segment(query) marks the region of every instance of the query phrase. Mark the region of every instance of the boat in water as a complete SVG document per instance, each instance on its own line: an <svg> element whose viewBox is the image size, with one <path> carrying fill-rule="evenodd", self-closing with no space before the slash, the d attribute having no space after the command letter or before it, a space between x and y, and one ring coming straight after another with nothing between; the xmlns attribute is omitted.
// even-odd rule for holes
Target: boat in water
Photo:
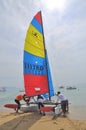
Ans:
<svg viewBox="0 0 86 130"><path fill-rule="evenodd" d="M5 92L6 91L6 87L0 87L0 92Z"/></svg>
<svg viewBox="0 0 86 130"><path fill-rule="evenodd" d="M75 87L70 86L65 89L69 90L78 89Z"/></svg>
<svg viewBox="0 0 86 130"><path fill-rule="evenodd" d="M25 90L24 89L20 89L19 92L25 92Z"/></svg>
<svg viewBox="0 0 86 130"><path fill-rule="evenodd" d="M61 89L62 89L65 87L63 86L58 87Z"/></svg>

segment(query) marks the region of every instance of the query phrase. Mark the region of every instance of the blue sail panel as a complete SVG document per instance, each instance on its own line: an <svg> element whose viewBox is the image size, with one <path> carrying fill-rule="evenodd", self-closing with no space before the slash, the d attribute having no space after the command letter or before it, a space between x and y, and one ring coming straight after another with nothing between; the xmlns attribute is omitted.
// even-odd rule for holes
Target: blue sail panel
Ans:
<svg viewBox="0 0 86 130"><path fill-rule="evenodd" d="M34 18L31 23L41 34L42 32L42 25Z"/></svg>
<svg viewBox="0 0 86 130"><path fill-rule="evenodd" d="M37 56L31 54L25 51L24 52L24 74L28 74L39 75L46 75L47 77L47 72L46 67L45 58L41 58Z"/></svg>
<svg viewBox="0 0 86 130"><path fill-rule="evenodd" d="M52 81L52 79L50 70L50 66L49 65L47 53L46 54L46 58L47 66L48 78L49 91L50 92L42 95L46 98L48 98L54 96L54 89Z"/></svg>

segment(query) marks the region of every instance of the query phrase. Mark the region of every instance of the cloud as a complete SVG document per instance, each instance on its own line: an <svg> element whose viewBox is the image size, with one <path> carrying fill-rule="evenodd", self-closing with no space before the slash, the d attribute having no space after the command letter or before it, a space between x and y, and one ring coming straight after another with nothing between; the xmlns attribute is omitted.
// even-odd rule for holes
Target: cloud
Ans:
<svg viewBox="0 0 86 130"><path fill-rule="evenodd" d="M69 83L75 83L86 82L84 77L86 77L86 63L85 59L86 55L86 16L85 11L86 13L86 4L85 0L81 1L82 0L71 0L66 3L66 7L64 11L60 12L57 8L50 10L45 6L45 1L31 0L27 1L17 0L13 1L11 0L5 1L7 0L0 0L0 75L0 83L3 85L10 85L10 81L12 86L17 86L18 83L20 87L21 86L23 85L23 66L22 68L24 42L27 30L32 19L35 14L40 10L42 10L43 22L44 32L45 42L48 53L49 60L52 72L52 76L54 80L54 85L60 84L65 82L66 84ZM12 78L12 83L11 81Z"/></svg>

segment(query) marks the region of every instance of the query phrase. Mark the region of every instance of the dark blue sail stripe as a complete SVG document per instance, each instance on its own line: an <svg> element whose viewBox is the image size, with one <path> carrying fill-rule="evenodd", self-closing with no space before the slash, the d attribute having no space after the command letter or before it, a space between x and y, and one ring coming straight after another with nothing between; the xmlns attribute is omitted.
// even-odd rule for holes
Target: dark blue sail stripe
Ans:
<svg viewBox="0 0 86 130"><path fill-rule="evenodd" d="M24 74L28 74L41 75L47 75L46 69L45 58L41 58L37 56L31 54L25 51L24 52L24 67L23 71L24 69Z"/></svg>
<svg viewBox="0 0 86 130"><path fill-rule="evenodd" d="M34 18L31 23L42 35L42 27L40 23Z"/></svg>

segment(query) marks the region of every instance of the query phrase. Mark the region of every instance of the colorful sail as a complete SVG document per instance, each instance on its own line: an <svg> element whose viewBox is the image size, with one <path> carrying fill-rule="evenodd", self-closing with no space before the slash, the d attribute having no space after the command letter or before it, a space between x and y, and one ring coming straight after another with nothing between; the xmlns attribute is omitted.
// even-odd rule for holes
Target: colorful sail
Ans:
<svg viewBox="0 0 86 130"><path fill-rule="evenodd" d="M24 83L25 91L28 97L29 96L36 96L34 95L49 93L49 89L48 76L46 60L45 50L44 39L43 32L43 28L42 21L41 12L38 12L34 17L31 22L29 27L27 31L25 42L24 51L24 59L23 63L24 71Z"/></svg>

